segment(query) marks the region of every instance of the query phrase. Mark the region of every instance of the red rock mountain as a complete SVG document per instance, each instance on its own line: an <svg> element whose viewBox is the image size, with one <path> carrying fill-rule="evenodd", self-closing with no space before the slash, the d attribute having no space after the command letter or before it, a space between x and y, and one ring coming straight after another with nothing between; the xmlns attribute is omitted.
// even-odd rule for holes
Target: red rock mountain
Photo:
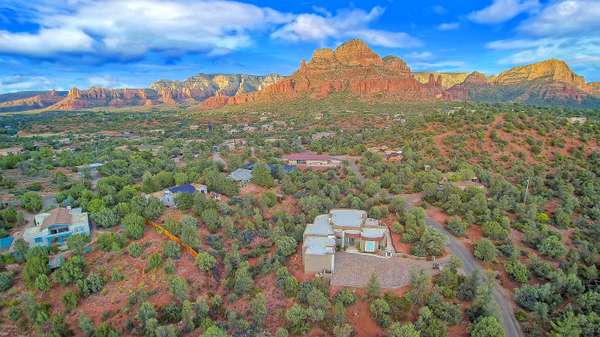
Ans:
<svg viewBox="0 0 600 337"><path fill-rule="evenodd" d="M161 80L154 83L148 89L111 89L96 87L83 90L76 88L70 90L67 97L54 103L48 110L70 110L100 107L111 107L116 108L142 106L151 106L160 104L171 105L190 105L197 104L209 97L216 95L222 95L233 96L255 91L260 89L279 80L281 76L275 74L264 76L237 74L199 74L182 81Z"/></svg>
<svg viewBox="0 0 600 337"><path fill-rule="evenodd" d="M415 79L406 63L397 57L389 56L382 58L371 50L365 43L359 40L350 40L333 50L326 48L316 50L308 63L302 61L299 68L294 74L260 90L255 93L233 96L217 95L206 100L202 105L206 108L215 108L227 105L232 105L253 102L287 100L305 96L319 99L336 92L344 91L356 96L366 98L382 95L387 99L396 100L418 100L451 99L451 95L443 89L440 77L431 76L428 82L424 84Z"/></svg>
<svg viewBox="0 0 600 337"><path fill-rule="evenodd" d="M62 92L53 90L42 92L35 92L30 95L26 94L22 97L18 97L19 95L13 99L9 99L0 103L0 112L8 112L29 110L42 109L57 103L65 98L66 92Z"/></svg>

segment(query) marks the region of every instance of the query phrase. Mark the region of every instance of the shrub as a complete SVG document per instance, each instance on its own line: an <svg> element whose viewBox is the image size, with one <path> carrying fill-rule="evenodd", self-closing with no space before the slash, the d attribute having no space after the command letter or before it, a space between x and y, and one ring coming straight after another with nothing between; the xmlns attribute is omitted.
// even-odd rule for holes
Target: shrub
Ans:
<svg viewBox="0 0 600 337"><path fill-rule="evenodd" d="M205 252L199 252L196 258L196 264L201 271L206 272L210 271L215 267L216 263L216 258L211 255Z"/></svg>
<svg viewBox="0 0 600 337"><path fill-rule="evenodd" d="M93 272L92 272L84 280L80 280L77 284L80 294L85 297L99 292L103 288L105 283L103 278L99 275Z"/></svg>
<svg viewBox="0 0 600 337"><path fill-rule="evenodd" d="M471 330L470 335L472 337L504 337L506 336L503 328L499 321L493 316L485 316L476 321Z"/></svg>
<svg viewBox="0 0 600 337"><path fill-rule="evenodd" d="M383 327L387 327L391 323L391 319L389 315L390 311L389 305L384 299L378 298L373 301L370 306L370 312L372 317L379 325Z"/></svg>
<svg viewBox="0 0 600 337"><path fill-rule="evenodd" d="M467 227L467 224L459 218L457 217L453 217L448 220L447 226L449 231L454 235L460 237L465 235Z"/></svg>
<svg viewBox="0 0 600 337"><path fill-rule="evenodd" d="M176 242L169 240L168 241L164 241L162 245L163 251L164 256L168 258L177 258L180 256L181 250L180 246Z"/></svg>
<svg viewBox="0 0 600 337"><path fill-rule="evenodd" d="M562 243L559 237L552 235L543 240L537 248L542 254L550 257L557 258L562 256L566 253L566 249Z"/></svg>
<svg viewBox="0 0 600 337"><path fill-rule="evenodd" d="M143 253L144 249L142 245L141 244L137 242L134 242L129 245L128 250L129 255L135 258L140 257Z"/></svg>
<svg viewBox="0 0 600 337"><path fill-rule="evenodd" d="M282 237L278 237L275 241L275 244L277 248L277 252L281 255L286 257L292 255L296 252L296 241L293 237L287 236L280 236Z"/></svg>
<svg viewBox="0 0 600 337"><path fill-rule="evenodd" d="M335 296L334 301L342 303L344 306L348 306L353 304L356 302L357 298L353 291L348 288L344 288L337 292Z"/></svg>
<svg viewBox="0 0 600 337"><path fill-rule="evenodd" d="M505 269L508 275L514 280L520 283L527 283L529 276L529 272L527 267L516 258L511 258L505 266Z"/></svg>
<svg viewBox="0 0 600 337"><path fill-rule="evenodd" d="M14 282L13 276L11 272L5 271L7 272L0 272L0 292L6 291L7 290L11 288Z"/></svg>
<svg viewBox="0 0 600 337"><path fill-rule="evenodd" d="M493 242L488 239L484 238L476 242L474 246L474 256L481 260L488 262L492 262L496 260L497 254L497 250Z"/></svg>
<svg viewBox="0 0 600 337"><path fill-rule="evenodd" d="M123 219L123 223L125 227L125 232L128 238L133 240L137 240L143 237L145 228L144 223L144 218L137 214L132 213L127 215Z"/></svg>

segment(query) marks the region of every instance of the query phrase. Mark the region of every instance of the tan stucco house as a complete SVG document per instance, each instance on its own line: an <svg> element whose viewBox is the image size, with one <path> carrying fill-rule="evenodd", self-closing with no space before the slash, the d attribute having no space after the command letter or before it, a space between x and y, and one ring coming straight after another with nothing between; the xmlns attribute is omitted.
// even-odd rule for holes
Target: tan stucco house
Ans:
<svg viewBox="0 0 600 337"><path fill-rule="evenodd" d="M303 237L303 251L304 270L308 273L326 272L331 273L335 268L335 253L337 249L356 252L387 255L394 253L388 229L377 220L367 217L366 211L353 209L332 209L329 213L318 215L312 224L306 226Z"/></svg>

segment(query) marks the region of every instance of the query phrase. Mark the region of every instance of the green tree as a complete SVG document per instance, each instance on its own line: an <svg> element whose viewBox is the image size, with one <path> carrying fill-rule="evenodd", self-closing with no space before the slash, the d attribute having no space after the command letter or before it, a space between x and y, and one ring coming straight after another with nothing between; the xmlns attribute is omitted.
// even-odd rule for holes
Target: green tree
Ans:
<svg viewBox="0 0 600 337"><path fill-rule="evenodd" d="M412 323L404 324L404 325L400 323L396 322L391 325L388 331L387 337L419 337L421 336L419 332Z"/></svg>
<svg viewBox="0 0 600 337"><path fill-rule="evenodd" d="M78 323L79 321L79 327L82 331L83 332L85 337L91 337L94 333L95 330L94 325L92 321L88 316L83 313L82 312L79 316Z"/></svg>
<svg viewBox="0 0 600 337"><path fill-rule="evenodd" d="M41 196L34 192L26 192L19 198L22 209L23 208L27 210L32 213L38 213L42 208L43 207L42 200Z"/></svg>
<svg viewBox="0 0 600 337"><path fill-rule="evenodd" d="M475 243L474 248L474 256L483 261L490 262L494 262L497 257L497 250L493 242L488 239L483 239L479 240Z"/></svg>
<svg viewBox="0 0 600 337"><path fill-rule="evenodd" d="M145 228L144 222L144 218L139 215L134 213L130 213L125 216L122 221L125 227L125 232L128 238L135 240L141 239L143 237Z"/></svg>
<svg viewBox="0 0 600 337"><path fill-rule="evenodd" d="M35 247L30 249L27 253L26 258L26 262L23 273L24 279L26 285L31 288L35 286L35 282L39 275L47 275L49 272L48 264L49 260L46 250L40 247Z"/></svg>
<svg viewBox="0 0 600 337"><path fill-rule="evenodd" d="M209 254L205 252L199 252L196 258L196 264L201 271L206 272L210 271L215 267L216 263L216 258Z"/></svg>
<svg viewBox="0 0 600 337"><path fill-rule="evenodd" d="M170 280L170 288L175 298L182 302L186 299L187 299L189 292L189 288L188 284L186 280L178 276L173 276Z"/></svg>
<svg viewBox="0 0 600 337"><path fill-rule="evenodd" d="M268 313L267 310L267 305L265 297L260 293L254 297L250 303L249 313L250 313L253 323L255 327L262 328L265 322Z"/></svg>
<svg viewBox="0 0 600 337"><path fill-rule="evenodd" d="M249 271L249 264L246 262L242 262L238 268L235 273L234 282L234 290L236 294L241 295L245 294L251 290L254 285L254 281Z"/></svg>
<svg viewBox="0 0 600 337"><path fill-rule="evenodd" d="M50 280L47 275L43 274L39 274L36 279L35 282L35 286L40 292L44 293L50 289Z"/></svg>
<svg viewBox="0 0 600 337"><path fill-rule="evenodd" d="M370 312L372 317L379 325L383 327L387 327L391 323L391 319L389 315L390 311L389 305L384 299L378 298L373 301L370 305Z"/></svg>
<svg viewBox="0 0 600 337"><path fill-rule="evenodd" d="M99 211L91 214L92 220L100 227L104 228L108 228L113 227L118 224L119 218L116 212L110 208L103 208Z"/></svg>
<svg viewBox="0 0 600 337"><path fill-rule="evenodd" d="M372 273L367 284L366 291L367 297L372 300L376 298L381 296L381 288L378 277L375 273Z"/></svg>
<svg viewBox="0 0 600 337"><path fill-rule="evenodd" d="M9 289L13 286L14 280L13 276L11 272L6 271L4 272L0 272L0 293Z"/></svg>
<svg viewBox="0 0 600 337"><path fill-rule="evenodd" d="M275 244L277 248L277 252L281 255L286 257L292 255L296 252L296 245L297 247L296 241L293 237L284 235L279 237L275 239Z"/></svg>
<svg viewBox="0 0 600 337"><path fill-rule="evenodd" d="M67 238L67 247L76 254L78 255L82 255L84 253L84 249L86 245L90 242L90 237L86 235L84 235L80 233L77 233L72 235Z"/></svg>
<svg viewBox="0 0 600 337"><path fill-rule="evenodd" d="M200 336L203 337L231 337L225 331L220 328L216 326L213 325L206 329L206 331Z"/></svg>
<svg viewBox="0 0 600 337"><path fill-rule="evenodd" d="M472 337L506 337L505 333L499 321L493 316L485 316L476 321L471 330L470 335ZM562 337L566 337L566 335L559 335Z"/></svg>
<svg viewBox="0 0 600 337"><path fill-rule="evenodd" d="M252 172L252 181L256 184L260 186L267 187L274 187L274 180L271 174L270 168L266 164L262 163L257 163L254 168Z"/></svg>

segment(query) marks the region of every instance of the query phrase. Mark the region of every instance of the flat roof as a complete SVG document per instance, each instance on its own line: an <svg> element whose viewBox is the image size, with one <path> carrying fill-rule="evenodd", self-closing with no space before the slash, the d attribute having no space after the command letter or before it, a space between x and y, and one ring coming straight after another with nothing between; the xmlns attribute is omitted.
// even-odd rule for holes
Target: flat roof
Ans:
<svg viewBox="0 0 600 337"><path fill-rule="evenodd" d="M334 209L330 211L331 219L332 224L336 226L349 227L360 227L366 217L366 212L362 210L350 209Z"/></svg>
<svg viewBox="0 0 600 337"><path fill-rule="evenodd" d="M304 235L310 235L323 236L334 235L333 230L328 222L327 215L321 215L316 217L313 224L307 224L306 229L305 227Z"/></svg>

